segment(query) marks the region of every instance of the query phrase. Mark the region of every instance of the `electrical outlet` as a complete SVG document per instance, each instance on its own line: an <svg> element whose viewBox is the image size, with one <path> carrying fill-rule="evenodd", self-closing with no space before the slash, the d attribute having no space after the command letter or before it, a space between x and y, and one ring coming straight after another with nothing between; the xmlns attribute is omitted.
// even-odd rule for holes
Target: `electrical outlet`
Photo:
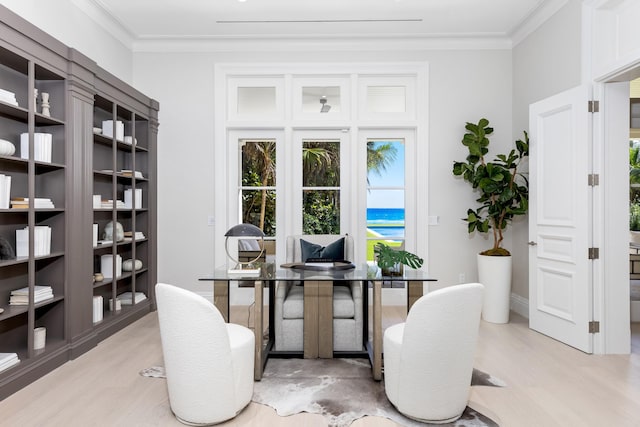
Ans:
<svg viewBox="0 0 640 427"><path fill-rule="evenodd" d="M459 282L460 284L465 283L466 279L466 277L465 273L459 273Z"/></svg>
<svg viewBox="0 0 640 427"><path fill-rule="evenodd" d="M213 215L209 215L207 218L207 225L210 226L214 226L215 224L215 220Z"/></svg>

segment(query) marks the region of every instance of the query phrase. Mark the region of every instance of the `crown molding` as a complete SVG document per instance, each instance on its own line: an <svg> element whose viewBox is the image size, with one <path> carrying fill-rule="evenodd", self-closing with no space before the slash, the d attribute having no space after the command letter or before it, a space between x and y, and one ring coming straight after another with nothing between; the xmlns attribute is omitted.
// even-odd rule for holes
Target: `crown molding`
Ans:
<svg viewBox="0 0 640 427"><path fill-rule="evenodd" d="M515 26L509 34L512 42L512 47L516 46L523 41L569 2L566 0L551 0L547 2L542 2L535 8Z"/></svg>
<svg viewBox="0 0 640 427"><path fill-rule="evenodd" d="M511 40L503 35L468 34L463 36L438 36L410 37L396 36L374 37L281 37L239 38L197 38L193 37L177 38L157 38L139 39L133 42L132 49L134 53L149 52L243 52L268 52L331 51L379 51L383 50L406 51L439 50L499 50L511 48Z"/></svg>
<svg viewBox="0 0 640 427"><path fill-rule="evenodd" d="M71 0L74 5L110 34L133 52L228 52L233 51L252 52L257 50L271 52L304 51L351 51L355 50L368 51L391 50L409 51L432 50L489 50L510 49L517 45L533 32L565 5L570 0L555 0L543 1L524 18L508 33L427 34L417 35L393 34L382 37L375 35L319 35L303 36L286 34L256 37L228 36L186 36L182 37L154 36L138 37L110 13L101 0ZM594 2L602 2L606 0L583 0Z"/></svg>
<svg viewBox="0 0 640 427"><path fill-rule="evenodd" d="M113 17L102 4L100 0L71 0L74 5L108 33L129 49L131 50L136 36L130 32L121 22Z"/></svg>

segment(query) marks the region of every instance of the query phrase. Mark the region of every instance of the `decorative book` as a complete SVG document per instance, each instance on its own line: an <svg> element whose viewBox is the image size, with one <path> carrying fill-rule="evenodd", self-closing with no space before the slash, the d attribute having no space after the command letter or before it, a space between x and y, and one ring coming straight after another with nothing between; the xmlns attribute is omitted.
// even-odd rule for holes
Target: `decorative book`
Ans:
<svg viewBox="0 0 640 427"><path fill-rule="evenodd" d="M0 371L3 371L20 362L20 360L17 355L16 353L0 353Z"/></svg>

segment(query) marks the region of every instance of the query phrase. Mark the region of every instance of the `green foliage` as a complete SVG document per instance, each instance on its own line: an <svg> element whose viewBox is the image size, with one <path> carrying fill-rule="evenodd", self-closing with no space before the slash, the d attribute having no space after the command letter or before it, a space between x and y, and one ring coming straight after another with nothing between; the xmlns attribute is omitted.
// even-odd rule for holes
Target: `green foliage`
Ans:
<svg viewBox="0 0 640 427"><path fill-rule="evenodd" d="M640 200L640 146L631 142L629 150L629 165L630 187L630 194L629 199L633 202Z"/></svg>
<svg viewBox="0 0 640 427"><path fill-rule="evenodd" d="M633 147L633 146L629 148L629 159L630 181L631 184L640 184L640 146Z"/></svg>
<svg viewBox="0 0 640 427"><path fill-rule="evenodd" d="M465 127L467 131L462 140L462 144L468 148L468 155L465 162L454 162L453 169L453 174L461 177L472 186L473 190L479 192L480 196L476 201L481 205L478 209L467 209L467 217L463 219L468 223L468 233L476 231L483 233L493 230L494 243L493 248L482 253L488 255L509 255L508 251L501 247L503 239L503 231L515 216L526 214L528 207L528 182L525 176L517 170L521 161L529 156L529 141L527 131L524 132L524 140L515 141L516 149L511 150L508 154L498 154L493 162L487 162L485 158L489 150L489 137L493 132L493 128L489 127L489 121L483 117L477 124L467 122Z"/></svg>
<svg viewBox="0 0 640 427"><path fill-rule="evenodd" d="M374 252L377 257L377 264L382 269L390 269L399 264L403 264L415 269L420 268L423 264L424 260L416 255L407 251L393 248L379 241L374 247Z"/></svg>
<svg viewBox="0 0 640 427"><path fill-rule="evenodd" d="M629 222L629 227L631 231L640 231L640 204L636 203L630 203Z"/></svg>
<svg viewBox="0 0 640 427"><path fill-rule="evenodd" d="M242 208L243 206L242 219L242 223L249 223L260 227L261 222L263 225L262 231L268 236L275 236L275 191L251 190L242 190ZM248 187L261 185L261 180L257 173L250 171L243 176L243 186ZM262 203L264 199L264 216L262 216Z"/></svg>
<svg viewBox="0 0 640 427"><path fill-rule="evenodd" d="M338 193L333 191L307 191L303 197L303 234L340 234L339 202L335 199Z"/></svg>

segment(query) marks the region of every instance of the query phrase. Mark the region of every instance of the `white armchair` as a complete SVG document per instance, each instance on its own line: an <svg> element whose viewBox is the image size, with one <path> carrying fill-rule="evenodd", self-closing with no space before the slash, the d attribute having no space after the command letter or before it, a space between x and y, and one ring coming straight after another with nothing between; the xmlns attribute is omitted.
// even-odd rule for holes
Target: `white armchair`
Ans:
<svg viewBox="0 0 640 427"><path fill-rule="evenodd" d="M253 392L255 338L252 331L240 325L225 323L223 317L214 305L202 297L190 291L167 284L158 283L155 288L162 346L170 406L177 419L184 424L193 425L207 425L214 424L233 418L250 402Z"/></svg>
<svg viewBox="0 0 640 427"><path fill-rule="evenodd" d="M416 301L408 314L406 322L388 327L384 335L384 378L387 397L399 412L411 418L430 423L446 423L454 421L461 416L468 402L482 303L484 286L478 283L473 283L448 287L429 293Z"/></svg>
<svg viewBox="0 0 640 427"><path fill-rule="evenodd" d="M348 282L348 286L334 286L333 293L333 351L361 351L363 347L363 290L360 282ZM303 287L293 282L281 282L277 285L275 301L275 351L303 351L303 334L304 294ZM344 259L352 261L354 250L353 238L348 235L300 235L287 237L286 246L286 263L302 262L302 252L300 239L322 246L326 246L344 237Z"/></svg>

